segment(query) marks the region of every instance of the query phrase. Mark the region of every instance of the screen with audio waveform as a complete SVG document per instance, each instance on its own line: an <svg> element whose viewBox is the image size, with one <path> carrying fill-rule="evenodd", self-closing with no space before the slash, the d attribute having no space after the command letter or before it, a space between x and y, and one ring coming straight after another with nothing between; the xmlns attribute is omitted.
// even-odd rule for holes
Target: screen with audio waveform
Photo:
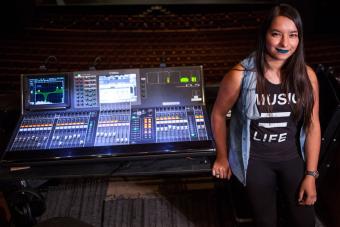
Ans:
<svg viewBox="0 0 340 227"><path fill-rule="evenodd" d="M29 77L27 81L28 91L29 96L28 105L30 108L47 107L45 108L54 107L62 107L66 106L68 102L67 85L67 80L65 76L61 75L51 75L47 76L46 75L40 76Z"/></svg>

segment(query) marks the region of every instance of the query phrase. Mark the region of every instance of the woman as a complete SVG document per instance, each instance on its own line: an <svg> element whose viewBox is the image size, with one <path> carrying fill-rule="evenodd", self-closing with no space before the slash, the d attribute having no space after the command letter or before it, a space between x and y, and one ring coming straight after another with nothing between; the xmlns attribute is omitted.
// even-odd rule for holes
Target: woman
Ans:
<svg viewBox="0 0 340 227"><path fill-rule="evenodd" d="M256 227L273 227L277 225L276 208L276 194L277 188L281 191L287 204L293 226L315 226L315 216L313 206L317 199L315 181L318 175L317 168L320 144L320 126L318 114L319 103L318 98L318 85L316 76L313 70L304 63L302 24L299 13L292 7L283 3L273 8L261 27L258 43L257 50L233 68L222 80L217 98L212 111L212 125L217 151L212 173L216 178L229 179L233 173L245 186L253 210ZM232 114L229 129L225 123L225 115L232 108Z"/></svg>

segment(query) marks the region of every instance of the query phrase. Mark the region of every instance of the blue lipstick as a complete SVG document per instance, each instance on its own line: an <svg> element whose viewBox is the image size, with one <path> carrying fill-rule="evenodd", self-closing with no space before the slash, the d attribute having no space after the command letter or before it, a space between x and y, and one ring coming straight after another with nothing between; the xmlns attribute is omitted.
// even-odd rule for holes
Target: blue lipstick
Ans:
<svg viewBox="0 0 340 227"><path fill-rule="evenodd" d="M288 50L287 50L276 48L277 52L284 54L288 53L290 51Z"/></svg>

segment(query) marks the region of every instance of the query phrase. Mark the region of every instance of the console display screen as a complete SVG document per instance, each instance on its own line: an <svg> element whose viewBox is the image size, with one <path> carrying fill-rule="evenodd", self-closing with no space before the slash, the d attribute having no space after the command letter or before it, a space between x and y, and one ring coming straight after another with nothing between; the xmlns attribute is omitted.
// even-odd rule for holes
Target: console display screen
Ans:
<svg viewBox="0 0 340 227"><path fill-rule="evenodd" d="M137 102L138 95L137 94L137 75L134 73L128 73L126 74L118 74L110 75L112 74L102 75L99 76L99 96L100 104L116 103L125 102Z"/></svg>
<svg viewBox="0 0 340 227"><path fill-rule="evenodd" d="M27 95L26 106L30 109L36 109L43 108L41 109L64 107L68 106L68 96L67 79L65 75L40 75L38 76L28 76L26 81L27 91Z"/></svg>

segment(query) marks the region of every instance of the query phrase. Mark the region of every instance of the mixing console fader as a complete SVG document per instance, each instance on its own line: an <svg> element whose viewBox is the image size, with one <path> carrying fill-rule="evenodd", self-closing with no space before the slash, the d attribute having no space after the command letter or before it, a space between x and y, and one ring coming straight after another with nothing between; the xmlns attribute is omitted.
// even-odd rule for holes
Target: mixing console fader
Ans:
<svg viewBox="0 0 340 227"><path fill-rule="evenodd" d="M77 147L92 146L93 142L92 138L94 133L95 126L97 113L95 112L73 112L69 113L61 113L56 114L56 121L53 134L51 140L49 148L66 148Z"/></svg>
<svg viewBox="0 0 340 227"><path fill-rule="evenodd" d="M63 148L91 146L93 143L92 136L95 129L96 119L96 112L70 112L66 113L59 112L52 114L36 114L28 115L23 118L16 136L11 148L11 150L35 150L46 149Z"/></svg>
<svg viewBox="0 0 340 227"><path fill-rule="evenodd" d="M129 144L130 122L130 110L120 110L118 111L106 111L100 112L97 129L96 135L95 146L112 145L125 144Z"/></svg>
<svg viewBox="0 0 340 227"><path fill-rule="evenodd" d="M156 117L155 115L156 123L156 132L157 142L168 142L187 141L208 140L208 135L204 123L203 112L200 106L193 106L189 107L180 107L160 108L156 108Z"/></svg>
<svg viewBox="0 0 340 227"><path fill-rule="evenodd" d="M54 126L55 116L54 114L34 114L28 115L24 117L17 131L17 133L13 142L10 149L14 151L19 150L47 149L48 145L49 139L53 131L52 130Z"/></svg>
<svg viewBox="0 0 340 227"><path fill-rule="evenodd" d="M22 115L15 131L2 158L2 162L10 164L24 162L38 163L44 161L91 159L109 158L159 154L197 152L214 152L214 148L205 103L202 67L198 66L186 67L159 68L145 69L130 69L91 71L49 74L22 75Z"/></svg>

